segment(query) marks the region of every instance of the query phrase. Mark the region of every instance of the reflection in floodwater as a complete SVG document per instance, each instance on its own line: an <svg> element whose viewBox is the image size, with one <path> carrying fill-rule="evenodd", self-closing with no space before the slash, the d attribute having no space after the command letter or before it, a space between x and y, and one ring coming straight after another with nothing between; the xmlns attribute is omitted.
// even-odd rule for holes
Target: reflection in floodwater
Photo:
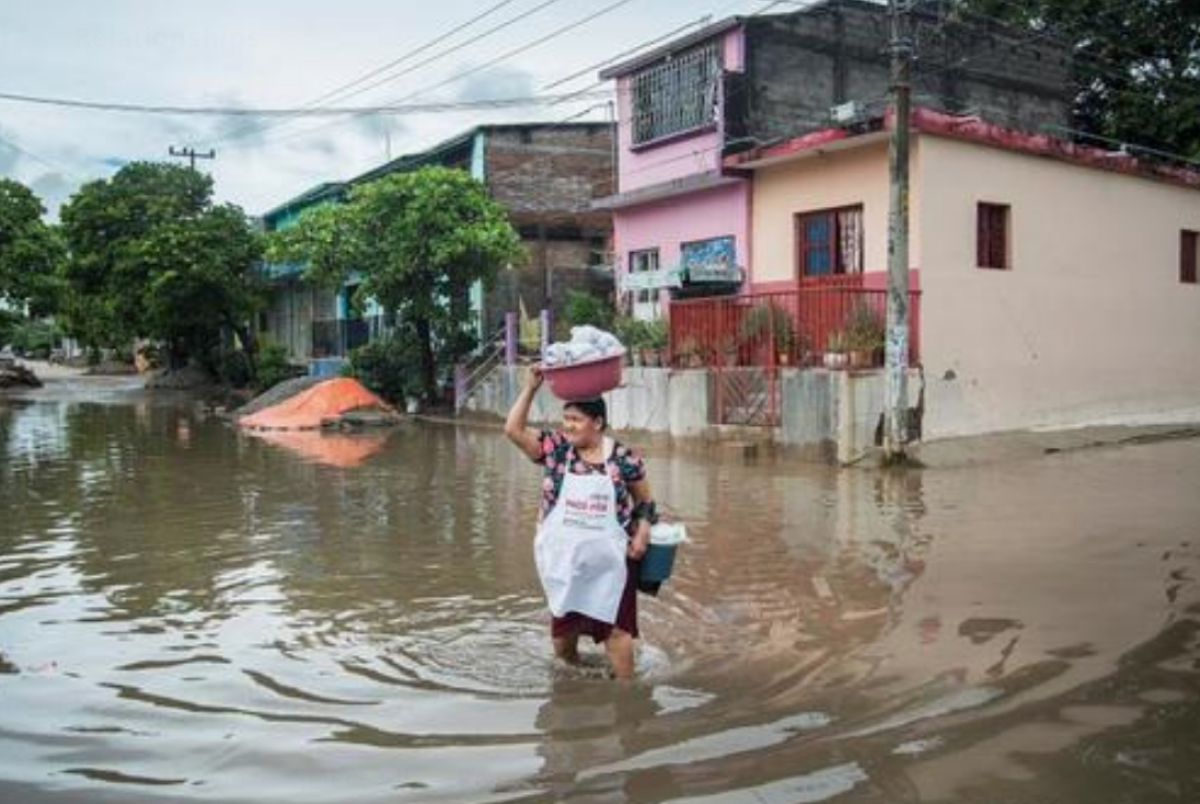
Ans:
<svg viewBox="0 0 1200 804"><path fill-rule="evenodd" d="M0 412L0 801L299 801L726 802L1195 801L1200 791L1200 595L1197 591L1200 442L1182 441L949 471L874 474L652 449L650 463L656 494L693 536L661 597L644 600L639 683L623 686L552 663L531 551L538 474L493 431L409 426L385 436L306 433L304 440L250 437L186 408L116 393L102 405L44 398Z"/></svg>
<svg viewBox="0 0 1200 804"><path fill-rule="evenodd" d="M357 434L327 433L320 430L246 430L247 435L278 446L292 452L301 458L312 462L340 468L350 468L358 465L382 450L391 432L374 432Z"/></svg>

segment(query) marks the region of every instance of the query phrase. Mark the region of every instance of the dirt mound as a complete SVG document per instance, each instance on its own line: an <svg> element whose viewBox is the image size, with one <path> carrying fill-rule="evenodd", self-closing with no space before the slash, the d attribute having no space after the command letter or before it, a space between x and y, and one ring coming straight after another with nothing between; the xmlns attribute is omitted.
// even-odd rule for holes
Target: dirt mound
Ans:
<svg viewBox="0 0 1200 804"><path fill-rule="evenodd" d="M249 428L271 430L294 430L315 429L337 420L344 414L369 410L382 416L398 418L393 408L354 379L338 378L324 381L279 403L238 419L238 425Z"/></svg>

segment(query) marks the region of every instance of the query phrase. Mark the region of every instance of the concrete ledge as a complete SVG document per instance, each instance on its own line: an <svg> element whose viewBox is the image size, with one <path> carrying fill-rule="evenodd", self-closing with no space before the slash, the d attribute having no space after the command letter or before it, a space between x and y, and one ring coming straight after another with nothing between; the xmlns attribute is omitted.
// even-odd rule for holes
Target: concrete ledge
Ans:
<svg viewBox="0 0 1200 804"><path fill-rule="evenodd" d="M884 373L880 370L852 372L817 369L781 369L781 422L777 428L738 428L737 432L713 423L709 394L710 373L705 369L685 370L625 367L622 386L605 395L613 429L665 434L672 438L744 443L753 446L753 453L776 446L787 448L808 459L847 464L859 461L877 447L882 425L884 398ZM505 417L524 382L526 367L501 367L477 390L465 407L466 415ZM562 402L543 389L538 393L530 414L531 424L554 424L561 418ZM910 371L910 401L921 399L921 373Z"/></svg>

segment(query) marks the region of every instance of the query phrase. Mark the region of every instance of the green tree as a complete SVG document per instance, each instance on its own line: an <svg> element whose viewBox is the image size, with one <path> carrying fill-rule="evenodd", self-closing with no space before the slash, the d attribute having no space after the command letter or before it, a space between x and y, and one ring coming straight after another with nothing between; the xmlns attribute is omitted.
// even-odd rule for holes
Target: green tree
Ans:
<svg viewBox="0 0 1200 804"><path fill-rule="evenodd" d="M1074 127L1090 133L1200 159L1200 3L1195 0L958 0L966 19L983 14L1030 30L1032 36L1044 35L1049 39L1067 43L1074 55Z"/></svg>
<svg viewBox="0 0 1200 804"><path fill-rule="evenodd" d="M177 366L190 358L207 359L219 345L222 329L236 334L249 354L255 349L246 321L261 306L263 287L254 268L261 255L261 240L239 207L213 204L211 179L188 167L154 163L132 163L111 178L85 184L62 208L63 229L70 253L63 270L66 291L63 308L66 328L90 346L124 346L134 337L154 338L165 343L171 364Z"/></svg>
<svg viewBox="0 0 1200 804"><path fill-rule="evenodd" d="M400 326L410 328L418 344L421 385L428 400L436 398L436 374L439 354L446 361L469 348L472 325L468 296L470 285L479 280L489 287L500 267L521 257L520 240L501 207L488 196L485 188L463 171L439 167L427 167L413 172L396 174L353 188L346 203L317 207L304 212L294 227L276 234L270 250L273 259L306 261L309 277L329 283L343 283L353 272L361 277L357 302L370 298L399 316Z"/></svg>
<svg viewBox="0 0 1200 804"><path fill-rule="evenodd" d="M54 312L56 297L56 268L63 254L61 242L55 231L42 220L45 208L35 194L19 182L0 177L0 299L19 309L28 308L30 315L36 317Z"/></svg>

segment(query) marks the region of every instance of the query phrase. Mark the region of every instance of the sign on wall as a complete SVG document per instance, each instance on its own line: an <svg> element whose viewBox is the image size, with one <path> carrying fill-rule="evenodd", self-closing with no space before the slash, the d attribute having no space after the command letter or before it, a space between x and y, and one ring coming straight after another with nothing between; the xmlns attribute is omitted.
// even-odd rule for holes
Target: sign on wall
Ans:
<svg viewBox="0 0 1200 804"><path fill-rule="evenodd" d="M718 281L722 282L737 281L741 277L737 266L735 242L733 236L727 236L681 244L681 267L690 282Z"/></svg>

